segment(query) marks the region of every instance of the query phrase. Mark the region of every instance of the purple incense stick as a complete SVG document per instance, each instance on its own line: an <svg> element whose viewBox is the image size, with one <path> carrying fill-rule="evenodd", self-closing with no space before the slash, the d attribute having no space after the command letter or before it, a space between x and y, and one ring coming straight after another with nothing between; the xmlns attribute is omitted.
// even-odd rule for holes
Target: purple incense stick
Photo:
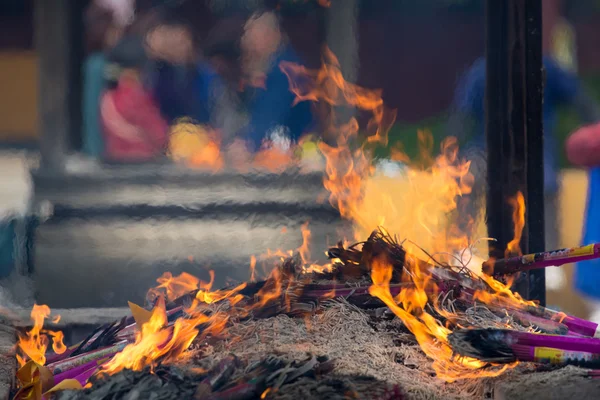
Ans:
<svg viewBox="0 0 600 400"><path fill-rule="evenodd" d="M502 259L491 262L485 262L482 267L483 272L489 275L506 275L518 272L525 271L553 266L560 266L565 264L578 262L598 258L600 257L600 243L596 243L580 247L562 249Z"/></svg>
<svg viewBox="0 0 600 400"><path fill-rule="evenodd" d="M54 376L54 384L56 385L64 380L69 379L74 379L79 375L91 369L97 369L103 364L107 361L110 360L111 356L107 356L97 360L94 360L58 374Z"/></svg>
<svg viewBox="0 0 600 400"><path fill-rule="evenodd" d="M123 341L114 345L86 353L51 364L47 365L47 367L52 373L57 375L90 362L98 360L106 357L110 357L124 349L128 343L127 341Z"/></svg>

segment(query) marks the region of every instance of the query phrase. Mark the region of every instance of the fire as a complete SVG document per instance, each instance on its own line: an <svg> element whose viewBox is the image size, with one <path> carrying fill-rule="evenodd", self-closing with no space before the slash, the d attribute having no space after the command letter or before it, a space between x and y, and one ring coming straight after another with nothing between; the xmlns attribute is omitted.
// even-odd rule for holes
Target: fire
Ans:
<svg viewBox="0 0 600 400"><path fill-rule="evenodd" d="M138 371L147 366L153 366L156 360L166 363L180 359L184 354L198 334L198 325L207 324L206 332L222 331L228 317L218 313L210 317L203 314L199 314L185 318L179 318L171 325L168 321L164 300L159 296L159 301L153 310L150 319L140 327L136 335L135 342L127 346L102 367L102 373L113 374L127 368Z"/></svg>
<svg viewBox="0 0 600 400"><path fill-rule="evenodd" d="M366 154L366 147L371 143L387 144L387 134L395 119L395 111L388 110L384 105L379 92L368 90L347 82L343 78L338 60L330 50L325 49L322 67L319 71L310 70L302 66L288 62L281 62L280 67L290 80L290 89L297 97L295 102L306 101L321 102L332 109L326 113L324 137L334 138L337 146L331 146L321 141L318 146L326 159L326 175L323 186L330 192L330 202L337 207L343 217L354 219L361 214L355 209L362 197L362 181L372 170ZM355 117L340 124L333 110L333 106L343 106L371 112L373 116L368 124L367 131L369 135L364 145L353 149L353 143L358 138L359 126Z"/></svg>
<svg viewBox="0 0 600 400"><path fill-rule="evenodd" d="M485 368L489 365L475 359L455 358L446 338L451 331L425 309L432 293L437 293L437 287L432 281L428 263L448 264L454 256L469 246L475 223L461 216L457 201L470 193L475 180L469 171L470 162L459 157L457 139L450 137L442 141L440 156L431 157L434 142L430 132L419 131L420 158L412 162L399 148L393 152L393 158L405 165L405 175L392 178L376 174L371 164L371 149L374 144L387 145L387 134L395 119L395 113L384 106L380 92L359 87L344 80L338 60L330 51L326 49L321 69L315 71L290 63L283 63L279 66L288 77L291 89L297 96L297 101L314 101L326 110L325 138L335 137L336 147L321 142L319 146L326 159L326 174L324 185L330 193L330 201L340 212L342 216L352 221L357 239L365 238L375 227L385 225L386 229L405 238L403 246L407 252L406 265L410 273L404 278L412 281L414 289L406 289L393 299L388 285L392 277L392 265L386 260L378 260L371 265L372 285L369 290L370 294L382 300L404 323L415 336L424 352L431 358L438 377L449 382L466 378L497 376L512 366ZM336 112L341 107L354 108L373 114L366 128L366 138L359 144L360 126L355 118L340 121ZM522 300L506 286L490 278L489 284L496 293L486 300L505 299L523 304ZM515 212L515 221L523 220L524 207ZM515 222L515 233L523 228Z"/></svg>
<svg viewBox="0 0 600 400"><path fill-rule="evenodd" d="M511 366L507 365L492 369L481 369L488 364L471 358L455 358L453 352L447 341L447 337L451 331L442 325L431 315L423 309L427 301L427 296L421 287L414 291L404 291L399 294L400 299L394 299L390 293L389 286L392 275L392 266L384 260L376 260L372 266L371 276L373 283L369 289L369 293L383 301L403 322L414 335L425 354L433 360L433 367L439 377L449 382L459 379L490 377L500 375Z"/></svg>
<svg viewBox="0 0 600 400"><path fill-rule="evenodd" d="M279 300L284 289L282 275L276 267L271 272L265 284L257 293L255 302L250 306L235 307L245 298L239 293L248 286L243 283L231 289L211 291L215 273L210 270L211 282L204 282L186 273L174 277L168 272L156 281L160 284L149 293L157 299L156 304L149 319L138 328L134 343L128 345L103 366L102 372L112 375L124 369L141 370L148 366L154 366L157 362L166 363L179 361L186 358L191 343L198 337L204 338L210 336L227 335L226 327L230 319L246 317L254 310L267 306ZM190 306L185 308L186 317L170 322L167 315L164 298L174 300L179 296L196 292ZM210 309L210 304L227 301L231 308L227 313Z"/></svg>
<svg viewBox="0 0 600 400"><path fill-rule="evenodd" d="M19 339L17 345L18 350L22 354L17 354L16 357L20 366L24 366L28 359L33 361L37 364L42 365L46 364L46 351L51 337L53 351L57 354L61 354L66 351L66 347L63 342L64 336L62 332L58 331L43 330L44 320L49 319L51 314L50 308L46 305L39 305L35 304L32 309L30 315L33 322L33 328L24 334L19 334ZM60 316L56 316L53 320L55 323L60 320Z"/></svg>
<svg viewBox="0 0 600 400"><path fill-rule="evenodd" d="M507 244L506 257L518 255L522 255L520 244L522 236L522 232L525 224L525 201L522 192L518 191L514 197L509 198L509 203L513 208L513 213L512 217L514 228L514 238Z"/></svg>

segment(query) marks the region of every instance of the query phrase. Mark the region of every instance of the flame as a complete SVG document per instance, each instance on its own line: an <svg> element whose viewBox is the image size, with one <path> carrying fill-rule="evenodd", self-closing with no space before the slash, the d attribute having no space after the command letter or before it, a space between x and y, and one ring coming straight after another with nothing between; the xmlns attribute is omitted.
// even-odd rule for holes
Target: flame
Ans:
<svg viewBox="0 0 600 400"><path fill-rule="evenodd" d="M512 218L514 227L514 238L508 243L505 256L508 257L516 255L522 255L520 244L522 236L522 232L525 225L525 204L524 197L521 191L518 191L515 197L509 198L508 202L513 208Z"/></svg>
<svg viewBox="0 0 600 400"><path fill-rule="evenodd" d="M253 255L252 254L250 261L250 282L255 282L256 280L256 275L255 277L256 269L256 264L257 260L255 256Z"/></svg>
<svg viewBox="0 0 600 400"><path fill-rule="evenodd" d="M31 319L33 322L33 328L24 334L19 334L17 346L19 352L16 357L21 368L26 363L28 359L33 361L37 364L44 365L46 361L46 351L49 344L49 336L52 340L52 349L57 354L61 354L66 351L66 347L63 342L64 336L61 331L52 331L43 329L44 320L50 318L51 312L50 308L46 305L40 305L34 304L30 314ZM53 320L56 324L60 319L60 316L56 316Z"/></svg>
<svg viewBox="0 0 600 400"><path fill-rule="evenodd" d="M369 289L369 293L383 301L403 322L406 326L415 336L423 352L433 360L433 367L439 377L449 382L459 379L477 378L499 376L512 365L506 365L496 368L482 370L488 364L469 357L454 357L453 352L448 343L447 338L451 331L442 325L430 314L425 311L424 307L427 302L427 297L422 287L412 291L406 290L401 292L397 299L392 298L389 288L393 269L391 265L384 260L375 260L372 265L371 276L373 283Z"/></svg>
<svg viewBox="0 0 600 400"><path fill-rule="evenodd" d="M184 354L198 334L197 326L201 324L208 324L206 332L221 331L228 318L220 313L210 317L203 314L198 314L184 318L179 318L169 327L164 300L160 297L149 320L141 326L136 335L135 342L128 345L103 366L102 372L112 375L124 369L139 371L148 366L152 367L157 360L166 363L180 359Z"/></svg>
<svg viewBox="0 0 600 400"><path fill-rule="evenodd" d="M395 112L385 108L379 92L365 89L345 81L342 75L338 59L329 49L325 49L322 68L316 71L290 62L280 62L280 68L287 76L290 83L290 89L296 96L295 104L301 101L320 102L330 107L343 106L371 112L373 116L368 124L367 130L369 135L363 146L352 149L352 142L357 139L359 127L356 117L339 124L333 110L326 113L324 138L333 138L338 146L332 146L320 141L319 147L326 160L326 175L323 186L330 192L330 203L337 207L343 217L353 219L360 215L355 208L362 197L362 181L372 171L364 148L370 143L378 143L387 144L387 134L395 119Z"/></svg>
<svg viewBox="0 0 600 400"><path fill-rule="evenodd" d="M414 289L402 290L395 299L391 295L389 285L392 275L392 265L387 259L375 260L371 266L372 285L369 290L370 294L382 300L404 323L415 336L424 352L433 360L433 366L439 378L450 382L458 379L497 376L514 364L483 369L489 365L475 359L455 357L447 339L450 329L442 325L426 308L432 294L438 292L427 263L421 260L431 260L448 265L453 256L469 246L476 223L463 215L458 203L473 190L474 178L469 171L470 162L459 157L457 140L451 136L441 142L439 156L433 158L434 139L429 131L418 131L420 154L414 162L398 147L393 150L393 158L404 163L405 172L401 178L378 175L371 164L373 145L387 145L387 134L395 119L396 113L384 107L380 91L364 89L344 80L336 57L326 48L320 70L313 70L291 63L281 63L280 67L290 80L290 87L297 100L317 102L326 117L324 138L330 143L335 142L335 146L322 142L318 145L326 160L325 188L329 191L331 204L337 207L342 216L352 221L357 239L365 238L375 227L384 225L388 231L402 235L409 273L405 278L413 281ZM341 120L336 111L341 108L353 108L372 113L365 130L366 136L360 145L360 128L357 119ZM491 299L506 299L522 304L522 300L501 283L489 278L492 289ZM516 226L515 231L523 229Z"/></svg>
<svg viewBox="0 0 600 400"><path fill-rule="evenodd" d="M170 273L166 273L156 281L160 284L150 292L157 296L156 304L149 319L137 331L134 343L128 345L102 368L102 372L111 375L126 369L141 370L148 366L152 367L157 363L168 363L182 360L188 356L188 348L195 339L226 334L226 326L230 320L248 316L253 311L267 306L280 299L283 291L283 280L279 269L274 268L265 283L256 295L256 301L247 306L234 307L245 298L240 292L248 285L243 283L232 289L211 291L214 275L211 270L211 282L203 282L185 272L174 278ZM197 291L189 307L185 308L186 317L177 319L173 322L169 322L165 305L165 296L169 301L183 293L187 293ZM208 309L209 304L227 301L231 308L227 313ZM164 298L160 293L165 293Z"/></svg>
<svg viewBox="0 0 600 400"><path fill-rule="evenodd" d="M307 222L301 226L301 231L303 242L301 246L297 250L301 257L303 265L310 264L311 251L309 247L311 236L311 232L308 227L309 223Z"/></svg>

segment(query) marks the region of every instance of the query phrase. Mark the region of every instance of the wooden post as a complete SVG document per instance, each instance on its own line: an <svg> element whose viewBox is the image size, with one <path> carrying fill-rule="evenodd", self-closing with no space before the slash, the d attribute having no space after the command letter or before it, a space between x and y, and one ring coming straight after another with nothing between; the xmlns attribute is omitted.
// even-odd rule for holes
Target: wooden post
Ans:
<svg viewBox="0 0 600 400"><path fill-rule="evenodd" d="M35 45L38 58L39 80L39 100L38 98L41 160L41 168L44 172L59 173L63 171L70 127L69 96L69 82L72 66L70 60L72 33L70 27L69 9L71 0L35 0L35 21L34 28Z"/></svg>
<svg viewBox="0 0 600 400"><path fill-rule="evenodd" d="M541 0L488 0L486 12L486 132L488 155L488 186L487 209L488 233L499 241L490 250L490 257L502 258L508 242L513 238L512 209L507 204L507 199L520 191L524 194L527 210L521 246L524 253L544 251L544 186L543 163L543 123L542 106L543 90L541 20ZM517 290L525 297L545 302L544 270L525 274L517 284Z"/></svg>

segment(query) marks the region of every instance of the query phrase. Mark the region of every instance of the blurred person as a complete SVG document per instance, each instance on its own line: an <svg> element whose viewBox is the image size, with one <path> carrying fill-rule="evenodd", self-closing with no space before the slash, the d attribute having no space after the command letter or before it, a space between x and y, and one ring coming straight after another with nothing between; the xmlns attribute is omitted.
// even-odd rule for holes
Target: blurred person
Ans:
<svg viewBox="0 0 600 400"><path fill-rule="evenodd" d="M148 61L142 38L136 35L128 35L122 39L108 55L105 75L107 82L107 89L101 100L101 117L105 142L105 149L104 156L106 160L116 162L140 162L154 160L164 155L168 138L168 124L161 116L159 108L151 91L144 86L142 74Z"/></svg>
<svg viewBox="0 0 600 400"><path fill-rule="evenodd" d="M194 38L194 34L190 26L175 17L167 15L163 17L149 29L146 35L146 42L152 62L149 70L150 82L158 102L163 116L171 123L181 118L188 118L201 123L209 122L209 112L205 97L202 93L198 92L199 82L212 79L215 75L207 63L200 59L197 49L198 46Z"/></svg>
<svg viewBox="0 0 600 400"><path fill-rule="evenodd" d="M290 91L288 79L278 66L283 61L302 64L302 61L291 45L288 38L281 29L279 18L275 12L269 11L255 14L247 21L240 45L242 54L241 65L242 76L241 89L249 108L250 114L250 121L246 137L252 149L256 149L260 147L265 139L274 142L286 143L288 139L296 142L302 134L306 132L312 122L312 115L310 102L300 102L294 106L295 94Z"/></svg>
<svg viewBox="0 0 600 400"><path fill-rule="evenodd" d="M565 144L568 160L573 164L580 167L589 168L588 190L582 244L600 243L600 124L581 127L569 136ZM591 314L589 318L592 322L600 323L600 260L591 260L576 264L574 279L574 285L577 290L586 297Z"/></svg>
<svg viewBox="0 0 600 400"><path fill-rule="evenodd" d="M216 123L222 130L225 137L236 137L244 141L243 146L239 140L235 142L235 151L243 155L245 151L256 151L268 143L278 143L285 150L292 141L296 141L308 128L312 122L312 114L309 102L302 102L294 106L295 95L290 91L288 79L278 66L282 60L301 64L301 60L290 45L286 36L281 30L278 16L272 11L263 11L254 14L242 23L237 17L225 23L229 25L218 24L209 35L204 52L225 84L225 100L215 102L214 112L217 117ZM228 115L235 119L230 120Z"/></svg>
<svg viewBox="0 0 600 400"><path fill-rule="evenodd" d="M106 52L113 48L117 41L121 38L126 27L133 17L133 2L129 0L93 0L85 11L84 17L86 49L87 55L83 67L83 107L82 118L83 152L89 156L99 157L103 154L104 146L100 123L100 99L105 88L105 82L103 74L106 62Z"/></svg>
<svg viewBox="0 0 600 400"><path fill-rule="evenodd" d="M241 66L241 53L240 42L244 32L244 26L246 19L243 15L232 15L218 21L208 34L204 44L204 56L208 61L214 74L211 79L199 80L197 89L202 93L209 107L211 126L218 130L225 146L231 148L232 159L248 162L251 155L247 152L246 145L236 138L249 123L249 112L243 101L241 86L242 75Z"/></svg>

